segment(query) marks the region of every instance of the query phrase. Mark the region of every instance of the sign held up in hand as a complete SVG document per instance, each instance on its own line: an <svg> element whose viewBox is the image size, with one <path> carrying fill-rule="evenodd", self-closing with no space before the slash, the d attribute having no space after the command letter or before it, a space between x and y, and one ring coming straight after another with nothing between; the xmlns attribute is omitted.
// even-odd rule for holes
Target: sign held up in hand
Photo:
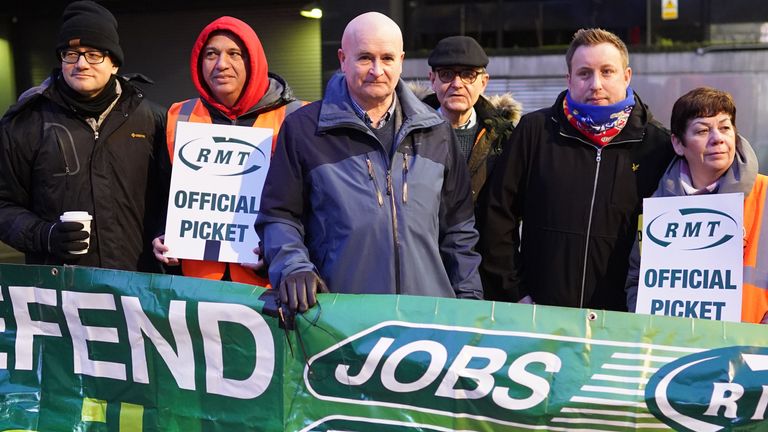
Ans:
<svg viewBox="0 0 768 432"><path fill-rule="evenodd" d="M696 196L649 198L644 200L641 264L638 290L637 313L732 321L739 322L741 317L743 262L743 194L717 194Z"/></svg>
<svg viewBox="0 0 768 432"><path fill-rule="evenodd" d="M168 257L238 263L254 263L257 257L251 252L258 244L258 237L254 229L254 223L259 210L261 193L269 166L273 133L273 129L185 122L177 122L174 158L165 235L165 243L169 248Z"/></svg>

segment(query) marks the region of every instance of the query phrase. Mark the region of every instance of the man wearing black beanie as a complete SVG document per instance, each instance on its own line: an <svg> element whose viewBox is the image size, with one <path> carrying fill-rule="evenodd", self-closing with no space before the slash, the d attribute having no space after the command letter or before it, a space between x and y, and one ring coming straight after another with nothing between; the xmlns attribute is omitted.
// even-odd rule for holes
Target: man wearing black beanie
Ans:
<svg viewBox="0 0 768 432"><path fill-rule="evenodd" d="M62 16L55 52L60 65L43 84L25 92L0 120L0 240L25 253L28 264L70 264L128 270L152 271L159 268L151 255L150 240L163 228L159 226L165 208L164 198L169 184L169 163L165 146L165 116L152 109L141 90L116 74L124 59L118 36L116 18L106 9L93 1L75 1L67 6ZM73 212L87 212L85 219L92 218L89 231L86 222L63 221L62 214Z"/></svg>

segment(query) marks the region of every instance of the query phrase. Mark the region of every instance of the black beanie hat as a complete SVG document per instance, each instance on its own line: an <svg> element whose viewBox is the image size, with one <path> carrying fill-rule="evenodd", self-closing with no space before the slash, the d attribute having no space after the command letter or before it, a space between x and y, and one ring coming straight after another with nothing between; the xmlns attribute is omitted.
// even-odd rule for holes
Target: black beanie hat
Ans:
<svg viewBox="0 0 768 432"><path fill-rule="evenodd" d="M110 11L95 2L86 0L71 2L64 10L61 21L56 49L57 57L60 61L59 52L69 47L80 46L92 47L101 50L106 50L117 67L123 64L123 52L119 44L119 37L117 31L117 21Z"/></svg>
<svg viewBox="0 0 768 432"><path fill-rule="evenodd" d="M485 67L489 64L489 60L484 50L475 39L467 36L452 36L443 39L438 42L428 59L428 63L432 68L444 66L456 66Z"/></svg>

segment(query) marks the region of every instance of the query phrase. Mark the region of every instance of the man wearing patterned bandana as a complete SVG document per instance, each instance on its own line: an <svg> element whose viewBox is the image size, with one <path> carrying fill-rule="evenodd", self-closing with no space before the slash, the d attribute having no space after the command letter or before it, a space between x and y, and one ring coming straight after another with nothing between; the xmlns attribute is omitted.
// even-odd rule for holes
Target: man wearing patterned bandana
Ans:
<svg viewBox="0 0 768 432"><path fill-rule="evenodd" d="M568 89L560 94L553 106L523 116L489 179L481 200L479 222L481 238L477 246L483 257L481 269L486 299L597 309L626 310L623 285L627 272L628 260L643 198L650 196L673 155L668 132L658 123L630 86L632 73L625 44L615 35L602 29L583 29L576 32L566 55Z"/></svg>

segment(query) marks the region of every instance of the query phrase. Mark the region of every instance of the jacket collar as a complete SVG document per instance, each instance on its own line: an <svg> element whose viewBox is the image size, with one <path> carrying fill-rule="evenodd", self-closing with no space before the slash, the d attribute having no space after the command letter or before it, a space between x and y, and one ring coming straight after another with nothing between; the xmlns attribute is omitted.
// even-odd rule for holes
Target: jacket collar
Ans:
<svg viewBox="0 0 768 432"><path fill-rule="evenodd" d="M222 117L227 119L227 123L238 119L251 117L255 114L259 114L263 112L269 111L296 100L291 89L282 77L276 74L269 73L269 85L265 94L255 105L234 119L228 117L216 107L212 105L205 99L200 99L212 113L216 113Z"/></svg>
<svg viewBox="0 0 768 432"><path fill-rule="evenodd" d="M324 132L336 128L353 128L364 131L369 130L362 120L357 116L352 105L344 75L339 73L334 75L330 80L326 88L325 96L322 101L319 115L317 131ZM435 126L445 122L440 115L417 99L401 79L395 89L400 107L403 115L403 123L397 134L401 137L413 130Z"/></svg>
<svg viewBox="0 0 768 432"><path fill-rule="evenodd" d="M287 84L283 78L276 74L268 73L269 85L265 94L255 105L248 109L246 113L259 112L271 110L277 107L295 100L292 89Z"/></svg>
<svg viewBox="0 0 768 432"><path fill-rule="evenodd" d="M477 113L480 122L483 123L484 120L487 119L500 116L497 110L488 100L484 95L480 95L477 101L473 107Z"/></svg>
<svg viewBox="0 0 768 432"><path fill-rule="evenodd" d="M619 134L614 137L608 145L611 145L642 140L645 133L645 128L652 119L652 115L637 93L634 93L636 103L631 113L626 125ZM551 108L552 114L552 118L559 126L561 134L568 136L574 137L591 145L594 145L580 132L568 122L563 111L563 100L565 99L566 91L562 91Z"/></svg>
<svg viewBox="0 0 768 432"><path fill-rule="evenodd" d="M478 118L478 122L483 125L484 120L495 117L499 117L500 115L496 108L492 105L484 95L480 95L477 102L473 106ZM436 93L430 93L422 99L422 102L437 110L441 107L438 99Z"/></svg>
<svg viewBox="0 0 768 432"><path fill-rule="evenodd" d="M31 88L25 91L20 95L15 104L10 107L2 117L5 118L11 118L19 112L24 110L28 104L32 103L40 97L44 97L53 102L69 110L67 106L56 93L53 88L56 84L55 83L61 73L61 69L57 68L39 85ZM118 85L121 90L121 95L116 105L125 104L127 100L132 101L135 93L142 97L141 92L127 80L117 75Z"/></svg>

